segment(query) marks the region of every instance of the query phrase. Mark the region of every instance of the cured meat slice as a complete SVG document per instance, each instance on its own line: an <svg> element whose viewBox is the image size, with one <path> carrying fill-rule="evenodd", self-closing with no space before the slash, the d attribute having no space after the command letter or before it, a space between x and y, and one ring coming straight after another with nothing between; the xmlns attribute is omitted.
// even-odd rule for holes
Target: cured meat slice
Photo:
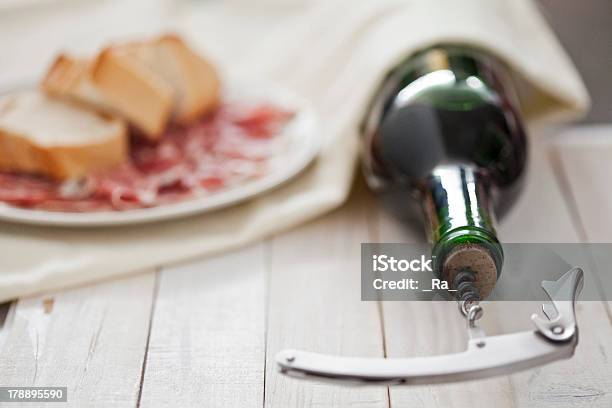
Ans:
<svg viewBox="0 0 612 408"><path fill-rule="evenodd" d="M264 175L268 159L279 151L276 137L294 114L269 104L249 105L225 104L214 113L203 117L188 126L174 125L167 130L157 145L134 138L131 143L130 160L121 165L102 173L92 174L81 180L62 183L29 175L0 173L0 201L20 207L58 211L79 212L123 210L169 204L236 185Z"/></svg>

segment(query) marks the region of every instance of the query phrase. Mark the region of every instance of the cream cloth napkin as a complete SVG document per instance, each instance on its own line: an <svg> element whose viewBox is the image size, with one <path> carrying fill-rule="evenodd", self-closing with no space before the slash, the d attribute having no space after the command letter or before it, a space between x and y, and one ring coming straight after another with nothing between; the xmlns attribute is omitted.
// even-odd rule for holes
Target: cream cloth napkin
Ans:
<svg viewBox="0 0 612 408"><path fill-rule="evenodd" d="M578 75L533 3L528 0L499 1L491 0L436 1L386 0L293 0L259 1L234 0L197 2L168 13L166 25L179 30L216 60L224 70L240 71L274 80L309 99L318 112L325 143L317 162L294 181L250 202L212 213L175 221L139 226L81 230L31 227L0 222L0 300L122 275L242 245L300 224L339 206L347 197L355 171L358 153L358 125L367 103L388 69L415 50L437 42L467 43L484 48L498 55L510 64L519 83L521 102L528 118L575 116L587 108L588 97Z"/></svg>

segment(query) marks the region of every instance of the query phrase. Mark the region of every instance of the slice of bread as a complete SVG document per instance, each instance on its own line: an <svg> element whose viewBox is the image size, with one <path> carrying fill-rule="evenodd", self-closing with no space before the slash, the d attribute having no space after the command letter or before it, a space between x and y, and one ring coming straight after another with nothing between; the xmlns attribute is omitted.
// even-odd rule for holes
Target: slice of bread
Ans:
<svg viewBox="0 0 612 408"><path fill-rule="evenodd" d="M144 136L153 141L158 140L171 119L182 124L187 124L217 107L220 99L220 81L217 73L211 64L190 49L182 39L173 35L165 35L153 40L115 45L105 48L94 60L80 59L65 55L61 55L56 59L42 82L42 89L51 95L70 98L86 103L103 111L116 114L124 118L138 129Z"/></svg>
<svg viewBox="0 0 612 408"><path fill-rule="evenodd" d="M174 96L174 92L171 86L132 57L109 50L105 50L94 60L79 59L66 55L60 55L49 70L42 83L42 89L51 95L65 97L86 103L105 112L122 116L132 124L148 139L157 140L165 129L172 113Z"/></svg>
<svg viewBox="0 0 612 408"><path fill-rule="evenodd" d="M56 99L36 91L29 91L9 95L0 99L0 171L10 171L43 175L57 179L79 178L92 172L112 167L127 160L128 152L127 125L122 120L115 117L102 115L73 103Z"/></svg>
<svg viewBox="0 0 612 408"><path fill-rule="evenodd" d="M174 120L179 123L186 124L200 117L218 106L220 98L220 81L217 73L211 64L192 50L181 38L175 35L165 35L151 41L131 43L113 48L117 53L132 56L153 72L165 80L174 89Z"/></svg>

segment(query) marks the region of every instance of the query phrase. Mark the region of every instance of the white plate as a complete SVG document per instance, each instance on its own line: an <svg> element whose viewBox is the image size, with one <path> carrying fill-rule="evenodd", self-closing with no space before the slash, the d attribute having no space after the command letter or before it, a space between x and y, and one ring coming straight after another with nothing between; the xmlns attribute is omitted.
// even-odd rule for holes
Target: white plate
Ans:
<svg viewBox="0 0 612 408"><path fill-rule="evenodd" d="M147 208L122 211L107 211L86 213L45 211L19 208L0 202L0 220L30 224L72 227L113 226L161 221L207 212L229 206L254 197L276 187L292 178L305 169L316 156L320 147L320 136L316 114L306 101L283 89L269 84L254 85L255 81L239 81L240 84L249 84L230 89L226 94L231 99L241 99L247 101L267 101L281 107L293 110L296 114L278 137L286 140L286 146L282 152L270 159L270 167L268 173L262 177L203 196L176 203Z"/></svg>

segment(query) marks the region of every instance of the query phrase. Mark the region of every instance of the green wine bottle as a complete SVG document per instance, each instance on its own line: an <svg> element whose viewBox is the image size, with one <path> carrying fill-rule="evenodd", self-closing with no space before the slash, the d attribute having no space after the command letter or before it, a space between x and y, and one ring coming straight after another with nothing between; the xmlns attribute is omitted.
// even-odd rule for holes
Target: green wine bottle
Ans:
<svg viewBox="0 0 612 408"><path fill-rule="evenodd" d="M484 51L456 45L438 45L419 52L408 58L389 74L370 108L364 125L363 162L368 184L377 189L381 187L407 189L417 192L427 220L429 238L433 245L432 254L436 274L456 289L459 300L472 301L489 296L502 270L503 252L495 230L495 213L504 210L513 200L520 187L526 163L527 147L525 134L512 83L506 67L501 61Z"/></svg>

